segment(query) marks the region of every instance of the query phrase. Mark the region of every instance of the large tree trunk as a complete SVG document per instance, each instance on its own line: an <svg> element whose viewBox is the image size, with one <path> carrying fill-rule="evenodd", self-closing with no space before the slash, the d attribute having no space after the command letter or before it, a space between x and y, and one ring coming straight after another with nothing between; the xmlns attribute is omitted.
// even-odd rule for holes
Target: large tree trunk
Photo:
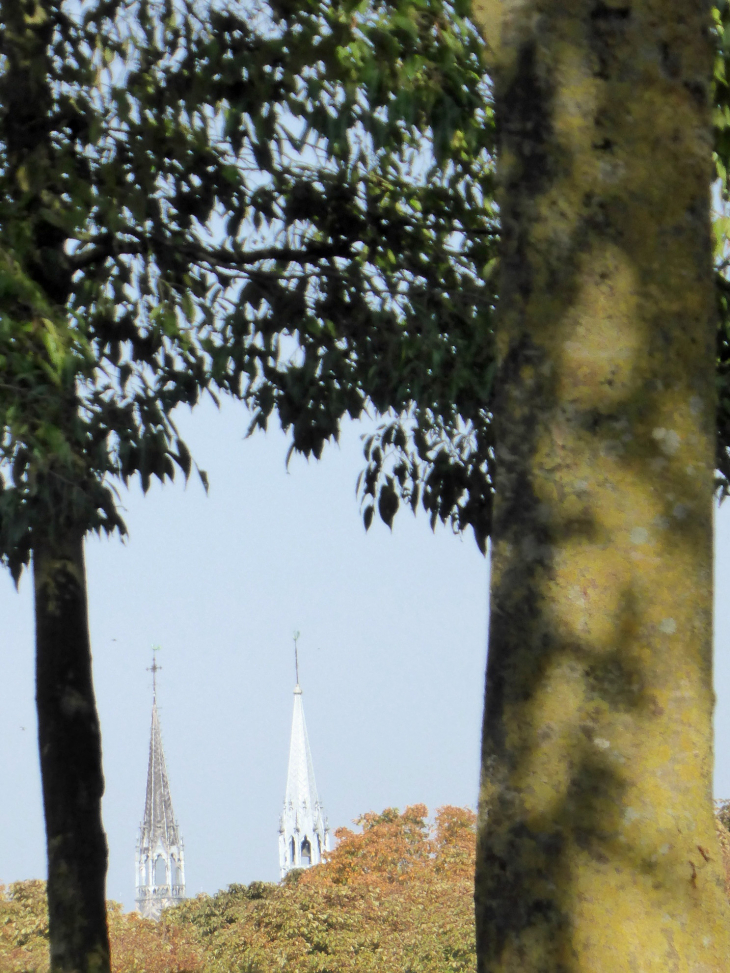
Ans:
<svg viewBox="0 0 730 973"><path fill-rule="evenodd" d="M499 369L495 422L497 469L476 891L478 955L480 973L721 973L730 965L730 914L724 894L712 807L712 509L714 454L714 308L709 217L711 166L710 97L712 65L710 5L696 0L482 0L476 9L494 60L503 243L497 342Z"/></svg>
<svg viewBox="0 0 730 973"><path fill-rule="evenodd" d="M101 818L101 801L104 789L100 728L93 689L82 534L70 532L53 543L37 539L34 549L33 562L35 589L37 700L40 756L48 856L48 889L51 973L108 973L110 966L105 897L107 846Z"/></svg>

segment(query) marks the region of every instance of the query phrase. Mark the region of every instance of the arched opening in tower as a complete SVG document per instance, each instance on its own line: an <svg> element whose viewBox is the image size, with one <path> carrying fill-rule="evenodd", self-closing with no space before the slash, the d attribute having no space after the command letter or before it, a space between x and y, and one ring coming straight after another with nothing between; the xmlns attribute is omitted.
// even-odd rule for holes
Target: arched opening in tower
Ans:
<svg viewBox="0 0 730 973"><path fill-rule="evenodd" d="M301 863L303 867L308 867L311 863L311 846L309 840L305 838L301 846Z"/></svg>
<svg viewBox="0 0 730 973"><path fill-rule="evenodd" d="M154 882L155 886L165 886L167 883L167 872L165 859L161 856L158 856L155 862L155 871Z"/></svg>

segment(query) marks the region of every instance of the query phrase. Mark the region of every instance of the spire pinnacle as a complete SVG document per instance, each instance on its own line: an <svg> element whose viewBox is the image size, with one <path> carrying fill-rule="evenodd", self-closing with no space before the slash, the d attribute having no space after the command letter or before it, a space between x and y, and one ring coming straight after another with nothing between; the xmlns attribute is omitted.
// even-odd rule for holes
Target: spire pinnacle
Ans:
<svg viewBox="0 0 730 973"><path fill-rule="evenodd" d="M160 651L161 647L158 645L153 645L152 648L153 657L152 666L146 669L152 673L153 681L153 704L156 700L156 673L163 668L156 663L156 652Z"/></svg>
<svg viewBox="0 0 730 973"><path fill-rule="evenodd" d="M298 657L298 640L300 636L300 631L295 631L293 635L294 646L295 654L295 664L296 682L296 686L299 687L299 680Z"/></svg>

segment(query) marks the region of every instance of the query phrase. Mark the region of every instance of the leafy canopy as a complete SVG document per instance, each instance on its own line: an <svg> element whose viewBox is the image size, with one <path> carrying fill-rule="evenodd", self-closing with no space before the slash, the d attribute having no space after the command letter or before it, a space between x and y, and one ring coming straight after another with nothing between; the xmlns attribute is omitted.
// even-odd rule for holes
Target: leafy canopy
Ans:
<svg viewBox="0 0 730 973"><path fill-rule="evenodd" d="M174 427L173 409L220 390L244 398L255 410L255 425L265 426L273 410L292 431L294 448L317 455L345 415L358 416L369 404L381 411L415 409L416 424L455 423L482 408L484 369L490 354L487 321L492 291L476 271L492 259L495 221L489 216L491 127L477 33L465 18L464 0L384 0L261 4L154 0L4 0L0 61L0 356L4 379L0 391L0 554L17 578L31 555L34 533L65 529L124 531L113 483L139 476L142 486L191 471L191 457ZM388 518L397 491L390 480L380 492L380 511Z"/></svg>
<svg viewBox="0 0 730 973"><path fill-rule="evenodd" d="M16 577L31 554L33 531L71 519L87 529L124 530L113 492L114 480L171 478L177 466L188 476L193 462L173 423L178 404L194 405L205 390L240 395L254 410L254 426L265 427L273 413L291 430L293 448L318 456L344 417L372 409L387 418L365 445L366 467L359 484L367 527L376 511L389 525L402 500L461 530L471 525L483 550L490 529L493 466L491 408L494 367L490 320L496 298L498 214L494 206L493 121L479 38L461 1L391 0L249 4L212 2L8 0L0 54L0 404L4 489L0 495L0 551ZM725 215L716 219L718 307L718 467L722 494L730 477L730 317ZM722 203L727 204L730 113L728 74L728 4L716 6L715 155Z"/></svg>
<svg viewBox="0 0 730 973"><path fill-rule="evenodd" d="M143 920L135 912L124 916L113 902L108 909L114 973L230 973L231 969L268 973L280 970L355 973L391 973L410 969L418 973L466 973L475 969L473 886L476 817L469 809L446 807L437 811L433 826L426 824L426 807L417 805L401 813L394 809L361 817L361 832L342 829L340 842L326 864L295 874L279 886L261 882L232 886L214 896L200 896L164 913L160 923ZM47 922L42 883L15 883L0 899L0 965L2 969L47 971Z"/></svg>
<svg viewBox="0 0 730 973"><path fill-rule="evenodd" d="M164 913L159 924L141 918L135 913L123 914L117 904L108 904L113 970L118 973L228 973L232 970L268 973L284 969L297 973L331 970L346 973L390 973L410 970L419 973L472 973L476 965L474 938L473 875L475 852L475 815L467 808L445 807L438 810L430 827L423 804L400 811L393 809L365 814L356 822L360 830L340 829L338 845L325 864L292 875L280 885L259 882L231 887L213 896L200 896ZM48 932L44 882L21 882L0 890L0 967L9 973L46 972L48 968ZM730 837L726 828L727 801L718 806L717 824L726 876L726 890L730 895Z"/></svg>
<svg viewBox="0 0 730 973"><path fill-rule="evenodd" d="M491 431L492 382L496 366L485 334L482 343L484 356L473 361L482 383L478 385L475 376L459 372L452 392L455 410L441 409L422 411L414 398L405 409L382 424L375 435L365 441L366 468L361 483L366 527L373 516L367 497L378 498L382 518L390 523L400 497L415 507L420 497L434 525L438 517L460 531L470 525L482 552L491 528L491 507L494 466ZM730 259L728 248L730 225L730 2L723 0L714 7L715 72L714 111L715 211L713 215L715 243L715 276L718 312L717 349L717 384L718 390L716 463L718 496L723 500L730 492ZM495 255L487 264L474 267L486 285L492 283L491 299L496 300L498 268ZM498 233L498 215L488 201L481 214L494 234ZM466 407L460 393L478 388L480 396L475 409L468 396ZM485 106L489 106L489 88L484 83L480 89L485 95ZM487 318L481 325L487 334L491 327ZM444 332L450 331L451 322L444 320ZM467 371L472 361L464 359Z"/></svg>

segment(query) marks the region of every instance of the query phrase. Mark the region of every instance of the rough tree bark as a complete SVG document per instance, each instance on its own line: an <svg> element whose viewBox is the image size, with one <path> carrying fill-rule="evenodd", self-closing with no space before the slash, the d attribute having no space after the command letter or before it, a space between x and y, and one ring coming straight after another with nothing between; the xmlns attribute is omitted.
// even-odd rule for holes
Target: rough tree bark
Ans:
<svg viewBox="0 0 730 973"><path fill-rule="evenodd" d="M710 5L696 0L478 0L476 11L492 53L499 138L500 203L503 234L498 335L499 374L495 419L497 469L476 891L479 970L483 973L677 973L726 971L730 959L730 916L724 896L712 808L712 508L714 456L714 308L709 217L711 168L710 95L712 64Z"/></svg>
<svg viewBox="0 0 730 973"><path fill-rule="evenodd" d="M37 701L41 771L47 839L51 973L108 973L110 966L105 900L107 849L101 818L102 775L100 730L92 682L83 551L83 530L65 523L63 510L73 508L73 490L83 490L83 483L71 484L62 461L54 474L54 457L33 457L40 514L33 529L33 567L35 587ZM13 225L8 233L14 247L14 257L62 315L72 284L65 247L65 234L54 215L64 189L52 137L51 47L59 18L58 4L50 0L0 0L0 50L4 61L0 89L0 133L4 162L13 187L8 199ZM72 430L77 408L73 384L48 403L47 423ZM19 329L30 324L19 318Z"/></svg>
<svg viewBox="0 0 730 973"><path fill-rule="evenodd" d="M93 688L82 533L70 531L51 542L36 541L33 556L36 630L36 682L40 757L48 855L48 890L51 973L108 973L110 966L105 897L107 846L101 818L101 801L104 789L100 727Z"/></svg>

